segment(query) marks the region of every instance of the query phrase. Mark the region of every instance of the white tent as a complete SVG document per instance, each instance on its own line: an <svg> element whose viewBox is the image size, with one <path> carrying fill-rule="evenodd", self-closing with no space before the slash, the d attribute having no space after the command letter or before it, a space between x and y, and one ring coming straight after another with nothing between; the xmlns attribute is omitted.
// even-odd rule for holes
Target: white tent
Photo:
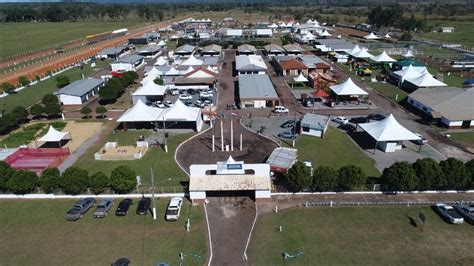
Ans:
<svg viewBox="0 0 474 266"><path fill-rule="evenodd" d="M389 33L385 34L384 38L388 39L393 38L388 34Z"/></svg>
<svg viewBox="0 0 474 266"><path fill-rule="evenodd" d="M279 28L278 27L278 25L277 25L274 23L269 26L267 27L273 29Z"/></svg>
<svg viewBox="0 0 474 266"><path fill-rule="evenodd" d="M161 46L165 46L166 44L163 40L159 40L161 41L156 45Z"/></svg>
<svg viewBox="0 0 474 266"><path fill-rule="evenodd" d="M203 64L203 61L199 59L198 59L193 55L191 55L188 59L181 63L183 64L180 65L187 66L198 66Z"/></svg>
<svg viewBox="0 0 474 266"><path fill-rule="evenodd" d="M148 106L140 100L138 100L136 104L131 108L129 109L123 114L121 116L117 121L118 122L150 122L157 121L164 109Z"/></svg>
<svg viewBox="0 0 474 266"><path fill-rule="evenodd" d="M328 37L333 35L326 30L324 30L320 35L320 36L324 37Z"/></svg>
<svg viewBox="0 0 474 266"><path fill-rule="evenodd" d="M385 63L389 63L396 62L397 60L393 58L390 57L384 50L380 55L372 57L371 60L376 61L374 62Z"/></svg>
<svg viewBox="0 0 474 266"><path fill-rule="evenodd" d="M164 96L167 90L166 86L156 84L154 81L148 81L142 86L137 89L132 95L134 105L141 97L138 96Z"/></svg>
<svg viewBox="0 0 474 266"><path fill-rule="evenodd" d="M354 46L352 49L351 48L348 52L347 50L347 54L352 55L353 55L361 51L361 49L359 45Z"/></svg>
<svg viewBox="0 0 474 266"><path fill-rule="evenodd" d="M372 32L368 35L364 36L365 39L370 40L376 40L381 38L379 37Z"/></svg>
<svg viewBox="0 0 474 266"><path fill-rule="evenodd" d="M202 118L202 110L197 107L190 107L185 105L181 100L177 100L173 106L169 108L162 112L158 118L158 121L181 122L196 122L196 129L198 132L201 131L203 123Z"/></svg>
<svg viewBox="0 0 474 266"><path fill-rule="evenodd" d="M399 77L401 82L402 82L406 79L410 79L419 77L420 75L421 77L421 73L418 71L410 64L409 66L404 69L397 71L393 72L395 75Z"/></svg>
<svg viewBox="0 0 474 266"><path fill-rule="evenodd" d="M161 73L157 68L153 67L148 71L144 73L145 78L146 77L148 76L152 76L156 77L160 75Z"/></svg>
<svg viewBox="0 0 474 266"><path fill-rule="evenodd" d="M368 93L366 92L354 83L350 77L346 81L340 84L332 86L330 86L330 88L336 95L341 96L350 96L354 95L358 96L363 95L368 95Z"/></svg>
<svg viewBox="0 0 474 266"><path fill-rule="evenodd" d="M414 57L413 52L412 54L412 50L408 50L407 52L402 55L403 57L408 58Z"/></svg>
<svg viewBox="0 0 474 266"><path fill-rule="evenodd" d="M315 36L310 32L309 32L301 38L304 40L311 41L311 40L315 40Z"/></svg>
<svg viewBox="0 0 474 266"><path fill-rule="evenodd" d="M373 55L368 52L367 48L363 47L365 48L363 48L358 52L354 54L352 54L352 56L360 59L366 59L374 57Z"/></svg>
<svg viewBox="0 0 474 266"><path fill-rule="evenodd" d="M38 140L38 141L43 142L59 142L63 140L66 140L71 139L71 136L69 132L63 132L56 130L51 124L50 126L47 133L39 139Z"/></svg>
<svg viewBox="0 0 474 266"><path fill-rule="evenodd" d="M437 87L446 86L448 85L436 79L427 71L426 70L423 74L418 77L417 77L406 79L406 81L414 85L419 88L422 87Z"/></svg>
<svg viewBox="0 0 474 266"><path fill-rule="evenodd" d="M294 81L297 82L308 82L308 79L306 77L305 78L301 72L299 75L300 76L294 77Z"/></svg>
<svg viewBox="0 0 474 266"><path fill-rule="evenodd" d="M167 65L168 63L168 58L163 56L160 56L160 58L159 56L154 64L156 66L160 66Z"/></svg>

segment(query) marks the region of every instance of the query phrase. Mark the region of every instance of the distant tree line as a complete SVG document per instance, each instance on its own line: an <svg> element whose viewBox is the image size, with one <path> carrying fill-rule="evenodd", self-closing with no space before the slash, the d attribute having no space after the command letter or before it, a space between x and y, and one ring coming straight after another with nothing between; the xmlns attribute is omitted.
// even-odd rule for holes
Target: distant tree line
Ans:
<svg viewBox="0 0 474 266"><path fill-rule="evenodd" d="M25 194L35 192L39 187L43 193L58 193L62 192L66 194L76 195L89 191L94 194L100 194L109 189L117 193L127 193L134 189L137 185L136 180L136 173L129 166L119 166L114 169L109 176L100 171L91 175L85 170L74 166L67 169L61 174L57 168L49 168L43 171L41 175L37 176L34 172L26 170L17 170L0 160L0 191L5 192L9 192L17 194Z"/></svg>

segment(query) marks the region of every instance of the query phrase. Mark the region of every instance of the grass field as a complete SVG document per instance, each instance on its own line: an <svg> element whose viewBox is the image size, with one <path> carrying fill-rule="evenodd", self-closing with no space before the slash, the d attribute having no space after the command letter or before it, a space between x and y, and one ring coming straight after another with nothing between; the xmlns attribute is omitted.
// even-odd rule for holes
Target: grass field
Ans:
<svg viewBox="0 0 474 266"><path fill-rule="evenodd" d="M474 256L471 249L474 244L474 231L472 225L464 224L458 226L446 224L441 218L428 207L421 208L426 216L426 224L422 230L411 225L408 216L418 219L419 207L388 207L338 207L332 208L326 207L306 209L290 209L260 216L256 225L249 250L250 260L254 265L285 265L282 256L283 251L293 255L300 251L304 252L304 255L287 261L286 265L436 265L474 265ZM281 224L283 231L279 232L278 228Z"/></svg>
<svg viewBox="0 0 474 266"><path fill-rule="evenodd" d="M375 162L361 151L349 138L346 134L335 128L329 126L325 139L317 138L309 136L303 135L299 137L296 143L296 147L298 150L298 160L311 160L314 166L331 166L337 169L340 167L351 164L361 167L368 176L380 176L379 171L374 167Z"/></svg>
<svg viewBox="0 0 474 266"><path fill-rule="evenodd" d="M461 144L466 147L470 148L470 149L474 150L474 132L450 132L449 134L453 140Z"/></svg>
<svg viewBox="0 0 474 266"><path fill-rule="evenodd" d="M432 32L422 33L421 36L424 37L449 43L461 44L465 45L469 47L473 47L474 43L474 21L457 21L427 20L427 27L429 27L433 30L437 30L441 27L446 26L452 26L456 27L455 32L451 33L446 33Z"/></svg>
<svg viewBox="0 0 474 266"><path fill-rule="evenodd" d="M21 145L27 145L33 141L37 137L46 134L49 128L49 125L51 125L58 130L62 130L66 125L66 123L59 121L60 122L42 123L37 123L23 126L22 128L17 131L13 132L9 134L4 138L0 140L0 145L3 149L3 147L13 148L17 147Z"/></svg>
<svg viewBox="0 0 474 266"><path fill-rule="evenodd" d="M82 71L79 67L74 67L56 76L54 76L46 80L40 82L18 92L0 99L0 103L3 104L3 110L9 111L13 109L17 106L22 106L26 108L31 106L35 104L40 101L44 95L55 92L57 88L55 78L60 75L68 76L71 82L78 80L82 78L82 74L87 77L97 70L105 67L110 64L110 60L101 61L99 60L96 65L95 70L89 66L90 64L85 65Z"/></svg>
<svg viewBox="0 0 474 266"><path fill-rule="evenodd" d="M144 22L130 21L124 22L102 22L98 21L90 22L57 22L51 23L47 22L35 23L0 23L0 35L9 37L0 39L0 59L11 55L15 55L19 53L60 46L70 41L84 38L88 35L134 26Z"/></svg>
<svg viewBox="0 0 474 266"><path fill-rule="evenodd" d="M163 217L169 199L157 199L157 220L153 221L150 214L141 216L134 214L139 200L134 198L134 203L131 207L128 215L124 217L115 217L112 212L104 219L92 219L93 208L81 220L74 222L67 222L64 217L66 212L72 205L75 200L48 200L22 201L18 200L0 201L0 225L0 232L2 243L0 250L1 265L110 265L112 261L121 257L126 257L131 260L131 265L155 265L159 262L166 262L172 265L179 265L179 253L195 253L207 259L205 220L201 207L193 207L189 204L184 204L179 222L166 222ZM190 257L186 257L183 265L203 265L204 261L198 261ZM189 216L191 220L191 232L185 232L185 221ZM113 212L119 203L119 199L114 199Z"/></svg>
<svg viewBox="0 0 474 266"><path fill-rule="evenodd" d="M187 181L187 175L182 171L174 160L174 156L176 148L180 143L191 137L193 133L170 136L168 140L168 153L165 153L162 148L151 147L143 158L139 160L117 161L98 161L94 159L94 154L106 143L104 142L93 145L79 158L75 165L89 171L90 174L100 170L109 175L113 169L121 165L127 165L136 171L137 175L141 176L142 184L146 185L150 183L150 168L153 168L156 186L161 187L165 187L176 186L177 190L182 181ZM109 140L118 141L121 145L129 144L133 144L134 140L140 135L148 135L147 131L126 131L124 132L119 132L115 135L110 135ZM173 180L166 180L171 177Z"/></svg>

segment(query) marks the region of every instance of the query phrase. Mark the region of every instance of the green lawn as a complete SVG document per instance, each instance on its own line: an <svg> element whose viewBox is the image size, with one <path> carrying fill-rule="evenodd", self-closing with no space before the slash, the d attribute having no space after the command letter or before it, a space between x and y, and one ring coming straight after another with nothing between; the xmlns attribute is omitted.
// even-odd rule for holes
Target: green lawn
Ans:
<svg viewBox="0 0 474 266"><path fill-rule="evenodd" d="M38 123L24 126L19 130L15 132L9 134L4 138L0 141L0 145L3 149L4 146L11 148L17 147L21 145L27 145L36 138L45 134L46 134L49 128L49 125L51 125L58 130L62 130L66 126L66 122L53 122L49 123Z"/></svg>
<svg viewBox="0 0 474 266"><path fill-rule="evenodd" d="M465 80L466 79L459 76L453 74L448 76L447 73L443 73L443 82L449 86L457 87L462 88ZM438 69L430 67L427 67L429 72L436 77L436 76L439 71Z"/></svg>
<svg viewBox="0 0 474 266"><path fill-rule="evenodd" d="M0 36L8 36L8 38L0 38L0 58L16 55L20 53L60 46L70 41L84 38L88 35L134 26L144 22L130 21L124 22L102 22L98 21L88 22L45 22L35 23L31 22L23 23L0 23Z"/></svg>
<svg viewBox="0 0 474 266"><path fill-rule="evenodd" d="M300 136L296 142L296 147L298 150L298 160L311 160L314 166L331 166L337 169L340 167L351 164L361 167L368 176L380 176L380 172L374 166L375 162L361 151L349 138L345 133L333 127L329 127L324 139L304 135Z"/></svg>
<svg viewBox="0 0 474 266"><path fill-rule="evenodd" d="M0 99L0 104L3 100L3 110L9 111L13 109L17 106L22 106L26 108L31 106L35 104L40 101L44 95L55 92L57 89L55 78L60 75L67 76L69 77L71 82L78 80L82 78L82 74L87 77L92 74L95 70L90 67L90 63L84 66L83 71L78 67L74 67L56 76L54 76L46 80L40 82L20 91L21 92L16 93ZM95 69L100 69L105 67L109 65L111 61L109 60L102 61L98 60Z"/></svg>
<svg viewBox="0 0 474 266"><path fill-rule="evenodd" d="M207 257L205 220L202 207L193 207L189 204L184 204L179 222L167 222L163 219L165 210L169 199L157 199L157 220L153 221L150 214L141 216L134 214L139 200L134 198L134 203L131 207L129 214L124 217L115 217L112 212L104 219L92 219L93 208L82 219L75 222L67 222L64 217L66 212L72 205L75 200L6 200L0 201L0 232L2 243L0 250L0 257L3 265L110 265L116 258L125 257L130 259L132 265L155 265L159 262L166 262L172 265L178 265L180 251L186 254L193 253L201 255L205 261ZM199 262L187 256L184 265L204 265L203 261ZM191 220L191 232L185 232L185 221L189 216ZM114 199L113 212L120 199Z"/></svg>
<svg viewBox="0 0 474 266"><path fill-rule="evenodd" d="M304 255L287 261L286 265L438 265L474 265L474 256L471 249L474 244L474 231L472 225L467 224L457 225L451 225L446 223L428 207L385 207L322 207L306 209L290 209L259 216L253 235L249 251L249 260L255 265L285 265L281 253L286 252L292 255L302 251ZM416 219L421 208L426 216L426 224L422 230L411 225L407 215ZM282 225L282 233L277 229Z"/></svg>
<svg viewBox="0 0 474 266"><path fill-rule="evenodd" d="M474 132L455 132L457 133L451 132L447 134L449 134L453 140L465 146L474 150Z"/></svg>
<svg viewBox="0 0 474 266"><path fill-rule="evenodd" d="M113 169L121 165L129 165L142 179L142 185L150 184L150 168L153 168L156 186L161 187L168 187L175 186L178 190L181 182L188 181L187 175L178 166L174 159L175 150L178 145L193 135L192 133L170 136L168 140L168 153L166 153L159 147L150 147L145 156L139 160L113 161L98 161L94 159L94 154L106 143L104 142L93 145L79 158L75 165L89 171L90 174L100 170L109 175ZM123 132L119 132L115 135L110 136L108 140L117 140L118 138L119 143L130 144L141 134L147 134L143 131L127 131ZM173 179L168 181L168 178Z"/></svg>
<svg viewBox="0 0 474 266"><path fill-rule="evenodd" d="M462 44L473 48L474 40L474 20L466 21L457 21L451 20L447 21L437 20L428 20L427 23L427 27L429 27L433 30L437 30L441 27L446 26L452 26L456 27L455 32L451 33L446 33L430 32L422 33L421 36L424 37L445 42L452 43Z"/></svg>

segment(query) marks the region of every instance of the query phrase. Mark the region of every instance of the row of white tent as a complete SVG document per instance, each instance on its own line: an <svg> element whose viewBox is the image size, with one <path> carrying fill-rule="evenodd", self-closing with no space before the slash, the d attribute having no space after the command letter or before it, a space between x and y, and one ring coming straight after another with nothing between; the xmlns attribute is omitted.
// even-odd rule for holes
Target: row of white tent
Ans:
<svg viewBox="0 0 474 266"><path fill-rule="evenodd" d="M273 23L267 27L271 29L284 28L290 28L298 26L300 26L300 23L298 22L292 23L294 22L290 22L284 23L286 22L281 22L277 25L276 23ZM313 19L310 19L306 21L306 24L311 24L317 27L321 26L320 25L318 21Z"/></svg>
<svg viewBox="0 0 474 266"><path fill-rule="evenodd" d="M425 67L414 67L410 64L409 66L401 70L393 72L399 79L401 85L405 81L406 81L414 85L419 88L422 87L442 87L448 85L433 77L428 71Z"/></svg>
<svg viewBox="0 0 474 266"><path fill-rule="evenodd" d="M350 50L346 52L353 57L360 59L369 59L375 62L382 63L392 63L397 61L397 60L389 56L385 51L385 50L380 54L376 56L373 55L369 53L367 48L363 47L362 48L358 45L357 45ZM412 57L413 56L410 50L407 53L402 56L408 57Z"/></svg>
<svg viewBox="0 0 474 266"><path fill-rule="evenodd" d="M299 39L306 42L313 41L317 39L317 36L316 36L310 32L307 32L307 33L301 36L299 36ZM329 37L333 35L327 31L329 30L324 29L321 33L316 33L321 37Z"/></svg>

